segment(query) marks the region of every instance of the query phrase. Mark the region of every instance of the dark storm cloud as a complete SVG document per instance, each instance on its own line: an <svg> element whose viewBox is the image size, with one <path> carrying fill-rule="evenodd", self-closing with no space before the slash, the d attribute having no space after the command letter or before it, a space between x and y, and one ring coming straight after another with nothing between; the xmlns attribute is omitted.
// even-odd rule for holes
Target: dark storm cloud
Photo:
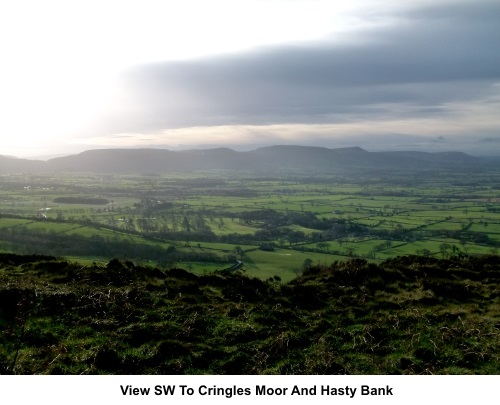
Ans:
<svg viewBox="0 0 500 405"><path fill-rule="evenodd" d="M235 55L192 61L143 65L130 70L124 78L127 91L134 103L127 107L126 117L108 117L108 126L116 131L142 131L180 126L243 124L340 122L358 117L390 118L391 114L409 117L445 115L450 112L444 104L482 100L492 92L492 84L500 78L500 2L470 2L454 5L429 7L425 9L417 9L400 16L403 22L387 28L357 33L353 41L341 43L332 40L308 45L280 47ZM394 111L386 104L414 107Z"/></svg>

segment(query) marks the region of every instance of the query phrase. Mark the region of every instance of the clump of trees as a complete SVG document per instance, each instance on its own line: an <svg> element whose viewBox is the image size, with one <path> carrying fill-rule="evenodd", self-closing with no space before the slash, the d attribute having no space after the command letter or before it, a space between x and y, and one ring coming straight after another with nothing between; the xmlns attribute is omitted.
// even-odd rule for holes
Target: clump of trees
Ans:
<svg viewBox="0 0 500 405"><path fill-rule="evenodd" d="M58 197L53 200L55 203L74 204L102 205L106 205L110 203L110 201L109 200L104 198L90 197L80 196L82 197Z"/></svg>

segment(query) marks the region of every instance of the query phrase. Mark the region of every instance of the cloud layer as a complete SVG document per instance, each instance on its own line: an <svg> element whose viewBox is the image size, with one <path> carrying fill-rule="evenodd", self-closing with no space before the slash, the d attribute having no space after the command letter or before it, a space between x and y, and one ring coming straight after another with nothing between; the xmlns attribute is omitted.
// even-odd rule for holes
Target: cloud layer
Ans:
<svg viewBox="0 0 500 405"><path fill-rule="evenodd" d="M113 110L106 111L74 143L98 146L159 146L250 145L258 146L276 143L292 143L330 146L354 144L373 149L455 149L478 153L491 153L491 148L500 138L500 51L500 3L495 1L437 2L401 9L393 15L372 17L388 24L376 24L348 35L293 45L282 45L188 61L143 64L130 69L122 76L121 91Z"/></svg>

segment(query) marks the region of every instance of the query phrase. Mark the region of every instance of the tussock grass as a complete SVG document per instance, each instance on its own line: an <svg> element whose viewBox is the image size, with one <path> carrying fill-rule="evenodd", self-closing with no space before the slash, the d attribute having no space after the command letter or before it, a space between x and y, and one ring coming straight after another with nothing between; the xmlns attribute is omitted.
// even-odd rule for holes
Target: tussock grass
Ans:
<svg viewBox="0 0 500 405"><path fill-rule="evenodd" d="M0 253L0 373L6 374L500 374L500 257L492 256L446 260L414 256L397 257L377 265L361 259L309 267L301 276L286 283L249 277L239 272L197 275L182 269L163 269L136 265L129 261L112 260L105 265L83 265L48 256L23 256Z"/></svg>

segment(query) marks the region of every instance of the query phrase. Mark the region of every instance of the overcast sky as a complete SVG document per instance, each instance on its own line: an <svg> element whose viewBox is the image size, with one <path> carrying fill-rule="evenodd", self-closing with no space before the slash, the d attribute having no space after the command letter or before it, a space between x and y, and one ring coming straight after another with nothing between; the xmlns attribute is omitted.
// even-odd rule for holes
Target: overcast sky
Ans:
<svg viewBox="0 0 500 405"><path fill-rule="evenodd" d="M0 4L0 110L1 154L23 157L73 153L92 148L123 147L149 147L175 149L226 146L241 150L275 144L293 144L331 147L360 146L368 150L458 150L477 155L500 153L500 2L496 0L349 0L302 0L64 1L16 1Z"/></svg>

